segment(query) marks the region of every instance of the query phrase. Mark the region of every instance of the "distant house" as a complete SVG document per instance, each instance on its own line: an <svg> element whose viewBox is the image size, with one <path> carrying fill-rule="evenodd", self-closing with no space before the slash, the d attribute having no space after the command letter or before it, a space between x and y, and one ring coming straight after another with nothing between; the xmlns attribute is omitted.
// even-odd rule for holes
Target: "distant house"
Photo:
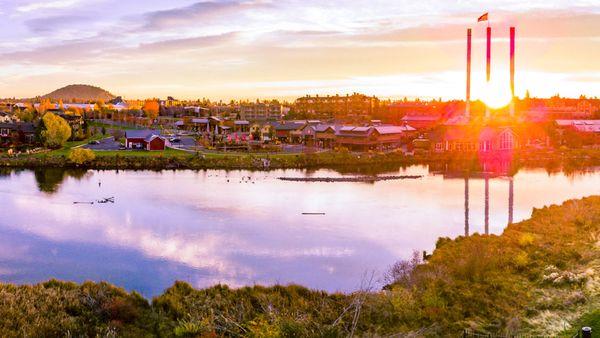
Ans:
<svg viewBox="0 0 600 338"><path fill-rule="evenodd" d="M417 115L406 115L401 118L401 122L406 124L418 130L424 130L431 129L441 123L441 116L437 115L428 115L421 114Z"/></svg>
<svg viewBox="0 0 600 338"><path fill-rule="evenodd" d="M161 136L159 131L153 130L127 130L125 134L126 141L124 146L129 149L143 149L153 151L160 151L165 150L168 145L167 139Z"/></svg>
<svg viewBox="0 0 600 338"><path fill-rule="evenodd" d="M556 124L558 128L565 129L571 129L579 132L588 133L600 133L600 120L556 120Z"/></svg>
<svg viewBox="0 0 600 338"><path fill-rule="evenodd" d="M12 114L10 114L6 112L1 112L0 110L0 123L8 123L12 121L13 121Z"/></svg>
<svg viewBox="0 0 600 338"><path fill-rule="evenodd" d="M17 123L0 123L0 145L9 146L20 144L33 144L35 140L35 135L36 129L34 123L25 123L19 122Z"/></svg>
<svg viewBox="0 0 600 338"><path fill-rule="evenodd" d="M431 145L435 152L479 152L483 153L501 151L511 151L519 148L519 141L515 132L509 127L494 127L488 126L481 128L474 128L467 126L447 126L439 129L430 135L431 139Z"/></svg>
<svg viewBox="0 0 600 338"><path fill-rule="evenodd" d="M294 135L299 138L302 134L298 133L306 124L305 122L287 121L281 122L275 122L271 123L275 131L275 137L281 141L286 142L291 142Z"/></svg>
<svg viewBox="0 0 600 338"><path fill-rule="evenodd" d="M320 124L315 126L314 125L315 133L315 137L316 145L321 148L331 148L334 146L336 137L335 135L336 133L334 125Z"/></svg>
<svg viewBox="0 0 600 338"><path fill-rule="evenodd" d="M232 131L237 132L245 133L249 132L250 128L250 122L246 120L235 120L234 123L233 128L235 129Z"/></svg>
<svg viewBox="0 0 600 338"><path fill-rule="evenodd" d="M414 135L415 129L409 126L380 125L382 126L368 126L364 127L358 126L345 126L336 131L336 142L340 145L352 149L359 150L380 149L385 147L390 148L397 147Z"/></svg>

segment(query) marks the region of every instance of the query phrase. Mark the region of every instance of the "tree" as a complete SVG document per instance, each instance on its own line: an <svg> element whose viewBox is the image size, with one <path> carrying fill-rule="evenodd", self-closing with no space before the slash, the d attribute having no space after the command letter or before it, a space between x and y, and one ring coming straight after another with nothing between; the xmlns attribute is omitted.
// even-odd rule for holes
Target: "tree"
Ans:
<svg viewBox="0 0 600 338"><path fill-rule="evenodd" d="M35 112L31 109L23 109L25 110L21 110L17 111L16 115L19 120L25 122L32 122L35 118Z"/></svg>
<svg viewBox="0 0 600 338"><path fill-rule="evenodd" d="M47 110L56 108L55 107L55 105L51 103L49 99L44 99L39 105L37 109L39 114L41 115L45 113Z"/></svg>
<svg viewBox="0 0 600 338"><path fill-rule="evenodd" d="M81 148L77 148L75 149L74 149L70 152L68 157L70 161L78 165L80 165L93 161L96 157L94 152L92 150L88 149Z"/></svg>
<svg viewBox="0 0 600 338"><path fill-rule="evenodd" d="M153 121L157 118L159 114L160 108L158 101L154 100L147 100L144 104L142 109L147 118L152 122Z"/></svg>
<svg viewBox="0 0 600 338"><path fill-rule="evenodd" d="M62 118L51 113L46 113L42 119L44 127L42 133L41 131L41 136L45 146L51 148L58 148L64 145L65 143L71 136L72 131L68 123Z"/></svg>

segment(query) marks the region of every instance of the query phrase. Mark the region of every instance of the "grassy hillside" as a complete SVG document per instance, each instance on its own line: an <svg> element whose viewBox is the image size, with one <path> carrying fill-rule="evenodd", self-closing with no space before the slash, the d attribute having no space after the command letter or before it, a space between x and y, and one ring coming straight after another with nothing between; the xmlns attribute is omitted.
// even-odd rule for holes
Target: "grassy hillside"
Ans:
<svg viewBox="0 0 600 338"><path fill-rule="evenodd" d="M77 99L87 101L96 101L100 100L107 101L111 100L116 97L104 89L98 87L87 85L68 85L43 96L43 98L47 98L55 100L62 100L69 103L73 99Z"/></svg>
<svg viewBox="0 0 600 338"><path fill-rule="evenodd" d="M55 281L29 286L0 285L0 330L4 336L113 336L212 337L216 336L285 337L334 337L405 334L410 333L417 336L458 336L466 327L482 333L555 335L571 336L581 325L596 326L600 321L600 274L600 253L598 247L600 236L600 196L566 202L562 205L535 210L531 219L508 227L501 236L475 236L439 240L436 251L424 265L416 259L397 263L387 276L393 282L383 291L364 290L350 294L332 294L310 290L300 286L249 287L234 289L221 285L199 291L180 281L150 302L135 293L130 293L105 283L86 283L79 285Z"/></svg>

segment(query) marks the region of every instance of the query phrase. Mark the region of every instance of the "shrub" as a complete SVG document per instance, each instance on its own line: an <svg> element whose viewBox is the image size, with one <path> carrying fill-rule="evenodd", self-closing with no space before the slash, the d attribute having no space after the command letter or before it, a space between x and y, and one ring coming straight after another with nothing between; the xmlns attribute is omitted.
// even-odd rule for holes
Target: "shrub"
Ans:
<svg viewBox="0 0 600 338"><path fill-rule="evenodd" d="M74 149L70 152L68 157L70 161L78 165L80 165L91 162L92 161L96 158L95 154L92 150L88 149L81 148L78 148Z"/></svg>

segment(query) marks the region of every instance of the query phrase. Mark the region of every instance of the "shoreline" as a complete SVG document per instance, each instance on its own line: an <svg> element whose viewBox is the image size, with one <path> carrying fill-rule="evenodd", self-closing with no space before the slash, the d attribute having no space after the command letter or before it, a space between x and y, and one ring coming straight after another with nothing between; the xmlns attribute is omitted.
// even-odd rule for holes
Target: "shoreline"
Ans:
<svg viewBox="0 0 600 338"><path fill-rule="evenodd" d="M484 159L475 154L417 154L411 157L400 153L372 153L356 154L344 152L339 153L333 152L290 154L277 154L265 153L257 154L197 153L192 154L176 151L165 153L136 152L108 153L96 152L96 158L90 162L80 165L70 162L64 150L57 154L45 153L12 157L0 156L0 167L22 169L62 168L69 169L124 170L206 170L211 169L267 171L281 169L333 169L367 171L377 171L415 165L425 165L468 172L494 171L514 172L523 167L543 167L553 171L563 168L574 169L600 165L600 150L586 149L584 150L522 151L511 154L487 155ZM268 159L270 165L265 168L263 159Z"/></svg>

